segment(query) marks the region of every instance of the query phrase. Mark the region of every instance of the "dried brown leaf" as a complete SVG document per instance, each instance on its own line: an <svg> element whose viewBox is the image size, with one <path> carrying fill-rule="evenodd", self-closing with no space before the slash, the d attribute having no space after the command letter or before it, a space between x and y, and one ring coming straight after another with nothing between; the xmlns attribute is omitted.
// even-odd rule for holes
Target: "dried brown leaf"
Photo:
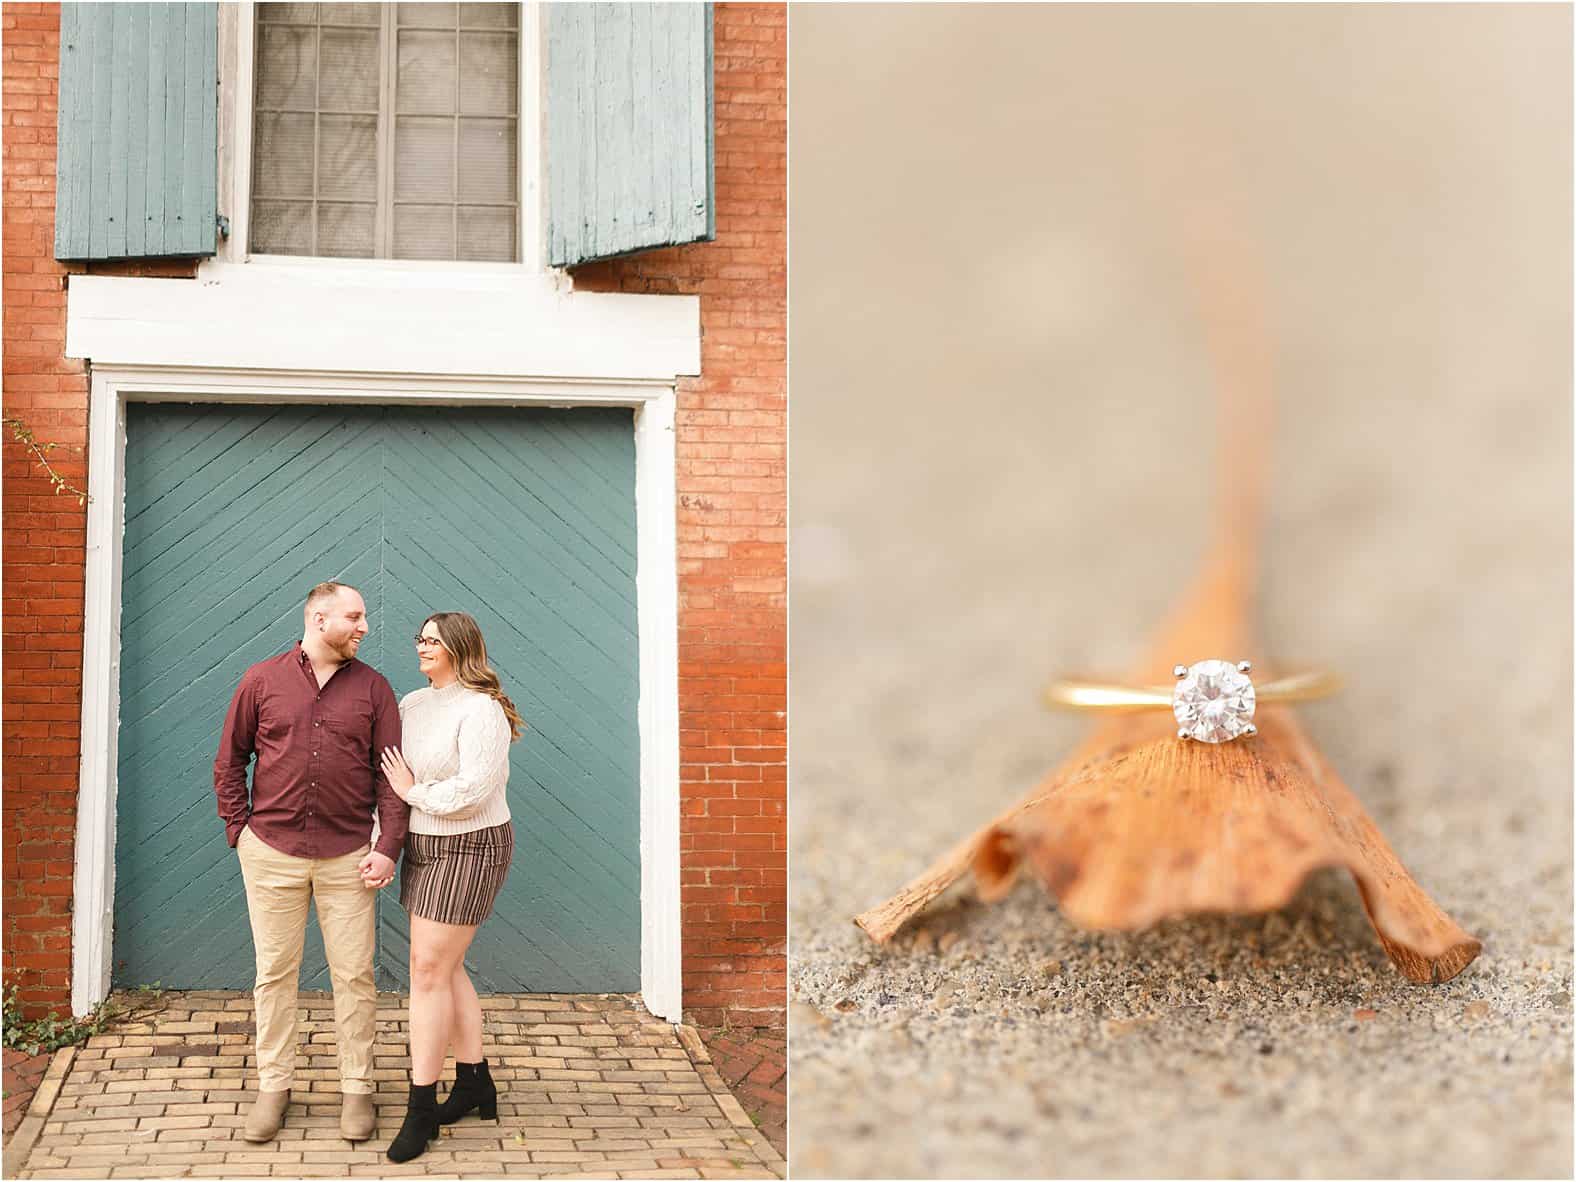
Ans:
<svg viewBox="0 0 1576 1182"><path fill-rule="evenodd" d="M1482 946L1452 921L1413 880L1367 814L1284 706L1261 707L1256 738L1215 745L1180 742L1168 713L1114 716L1025 800L957 846L888 901L856 918L858 925L882 943L931 900L972 869L981 899L1003 898L1024 865L1034 872L1073 922L1090 929L1137 930L1172 916L1211 912L1256 913L1286 905L1308 874L1322 866L1343 866L1355 876L1365 908L1388 955L1410 981L1447 981L1475 958ZM1156 681L1178 659L1235 658L1251 650L1242 629L1243 568L1225 554L1200 582L1137 680Z"/></svg>

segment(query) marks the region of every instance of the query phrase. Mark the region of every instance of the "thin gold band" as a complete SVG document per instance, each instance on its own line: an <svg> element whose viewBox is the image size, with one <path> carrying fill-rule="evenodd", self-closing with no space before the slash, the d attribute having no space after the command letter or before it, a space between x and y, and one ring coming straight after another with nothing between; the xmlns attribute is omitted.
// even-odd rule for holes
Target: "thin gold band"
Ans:
<svg viewBox="0 0 1576 1182"><path fill-rule="evenodd" d="M1058 709L1114 712L1173 708L1173 686L1136 687L1088 679L1065 678L1052 681L1043 692L1043 701L1047 706ZM1304 701L1330 696L1341 688L1342 680L1338 675L1326 671L1314 670L1287 675L1254 687L1255 699L1258 704Z"/></svg>

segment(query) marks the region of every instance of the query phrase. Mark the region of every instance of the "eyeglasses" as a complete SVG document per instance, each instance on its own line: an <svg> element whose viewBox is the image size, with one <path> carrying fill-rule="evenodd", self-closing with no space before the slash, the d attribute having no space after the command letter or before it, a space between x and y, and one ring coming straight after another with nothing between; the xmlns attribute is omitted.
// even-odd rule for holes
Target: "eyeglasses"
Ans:
<svg viewBox="0 0 1576 1182"><path fill-rule="evenodd" d="M442 643L440 639L418 635L413 638L417 647L434 646L442 647Z"/></svg>

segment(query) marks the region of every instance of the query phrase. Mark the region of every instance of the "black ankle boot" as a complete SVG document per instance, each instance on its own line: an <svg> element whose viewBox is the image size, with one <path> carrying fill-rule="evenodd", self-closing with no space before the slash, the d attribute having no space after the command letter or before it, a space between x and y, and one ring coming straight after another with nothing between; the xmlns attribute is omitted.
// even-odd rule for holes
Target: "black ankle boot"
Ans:
<svg viewBox="0 0 1576 1182"><path fill-rule="evenodd" d="M393 1162L406 1162L425 1152L429 1142L439 1136L439 1126L436 1115L436 1084L418 1085L411 1083L408 1106L402 1127L387 1151L387 1157Z"/></svg>
<svg viewBox="0 0 1576 1182"><path fill-rule="evenodd" d="M473 1110L478 1110L482 1119L497 1120L497 1089L490 1077L487 1061L483 1059L477 1063L456 1062L456 1083L448 1096L437 1109L437 1121L443 1125L453 1123Z"/></svg>

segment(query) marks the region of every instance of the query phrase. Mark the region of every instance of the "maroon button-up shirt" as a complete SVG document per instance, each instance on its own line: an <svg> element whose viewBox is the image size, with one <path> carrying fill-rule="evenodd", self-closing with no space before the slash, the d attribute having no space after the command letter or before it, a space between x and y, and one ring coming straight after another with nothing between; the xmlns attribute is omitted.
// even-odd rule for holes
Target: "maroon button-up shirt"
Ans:
<svg viewBox="0 0 1576 1182"><path fill-rule="evenodd" d="M369 842L374 807L379 819L378 851L397 861L408 829L410 807L397 797L380 768L380 752L387 746L399 747L402 738L398 702L386 678L355 658L343 663L320 688L310 660L298 641L290 650L249 667L235 692L223 728L213 773L219 816L225 822L228 844L234 847L244 826L272 848L296 857L323 858L344 855ZM249 804L246 769L255 753Z"/></svg>

